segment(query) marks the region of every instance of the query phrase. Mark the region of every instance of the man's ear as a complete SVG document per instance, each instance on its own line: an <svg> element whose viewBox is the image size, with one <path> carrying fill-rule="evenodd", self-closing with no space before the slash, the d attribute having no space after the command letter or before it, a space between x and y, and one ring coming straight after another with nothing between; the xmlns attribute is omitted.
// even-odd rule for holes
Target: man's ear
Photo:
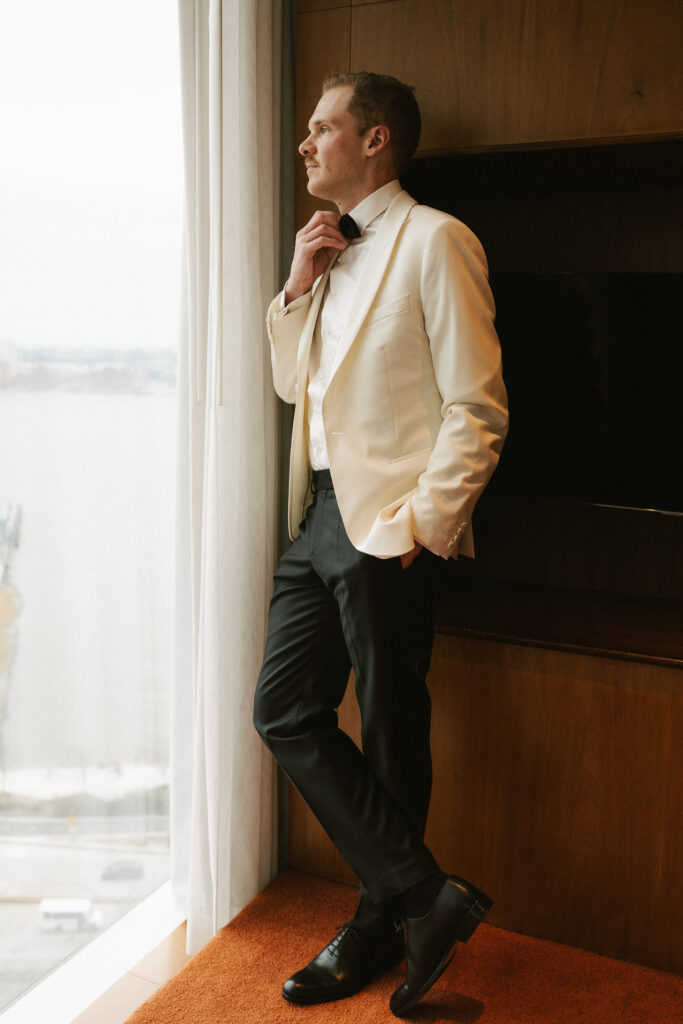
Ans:
<svg viewBox="0 0 683 1024"><path fill-rule="evenodd" d="M386 148L390 140L390 132L389 128L383 125L378 125L368 130L366 146L368 156L375 156Z"/></svg>

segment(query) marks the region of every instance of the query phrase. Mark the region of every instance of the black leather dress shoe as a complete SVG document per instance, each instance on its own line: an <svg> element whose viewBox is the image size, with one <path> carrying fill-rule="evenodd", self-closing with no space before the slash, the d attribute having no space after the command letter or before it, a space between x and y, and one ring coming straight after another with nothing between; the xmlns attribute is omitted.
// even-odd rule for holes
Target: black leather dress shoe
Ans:
<svg viewBox="0 0 683 1024"><path fill-rule="evenodd" d="M421 918L406 918L406 982L391 996L390 1009L398 1017L404 1016L426 993L441 975L453 958L457 941L467 941L492 906L492 900L467 882L454 876L448 876L431 910Z"/></svg>
<svg viewBox="0 0 683 1024"><path fill-rule="evenodd" d="M283 997L293 1003L308 1005L339 1000L355 994L363 988L379 973L397 965L404 956L404 940L402 926L399 931L391 928L384 937L375 941L347 923L325 949L304 968L296 973L285 982L282 992Z"/></svg>

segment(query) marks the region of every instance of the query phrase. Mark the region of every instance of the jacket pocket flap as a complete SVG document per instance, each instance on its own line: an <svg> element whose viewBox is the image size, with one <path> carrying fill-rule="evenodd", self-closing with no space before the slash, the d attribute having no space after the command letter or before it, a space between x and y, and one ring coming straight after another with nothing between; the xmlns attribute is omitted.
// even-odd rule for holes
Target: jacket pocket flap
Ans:
<svg viewBox="0 0 683 1024"><path fill-rule="evenodd" d="M368 316L367 323L375 322L381 319L409 312L410 308L410 294L406 293L395 298L376 307Z"/></svg>

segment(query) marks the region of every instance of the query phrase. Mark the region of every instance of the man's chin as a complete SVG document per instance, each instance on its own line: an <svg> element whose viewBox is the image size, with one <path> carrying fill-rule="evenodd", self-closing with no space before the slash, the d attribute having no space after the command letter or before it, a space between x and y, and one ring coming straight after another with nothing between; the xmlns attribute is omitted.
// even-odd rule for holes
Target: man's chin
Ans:
<svg viewBox="0 0 683 1024"><path fill-rule="evenodd" d="M326 199L327 197L322 193L325 191L318 186L309 178L307 185L307 190L311 196L321 199Z"/></svg>
<svg viewBox="0 0 683 1024"><path fill-rule="evenodd" d="M315 170L312 173L307 171L307 190L310 195L318 199L329 201L330 199L323 182L321 181L316 182L316 177Z"/></svg>

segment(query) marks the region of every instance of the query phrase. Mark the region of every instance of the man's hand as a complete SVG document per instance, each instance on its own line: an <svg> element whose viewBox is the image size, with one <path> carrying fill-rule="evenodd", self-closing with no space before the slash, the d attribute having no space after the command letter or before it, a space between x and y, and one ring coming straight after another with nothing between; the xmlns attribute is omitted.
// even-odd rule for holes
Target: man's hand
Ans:
<svg viewBox="0 0 683 1024"><path fill-rule="evenodd" d="M317 211L309 221L296 235L295 248L289 277L285 286L284 295L285 303L289 303L309 290L314 282L325 270L336 253L346 248L349 244L339 230L339 216L331 211Z"/></svg>
<svg viewBox="0 0 683 1024"><path fill-rule="evenodd" d="M401 555L401 566L404 570L408 568L419 554L423 547L423 545L416 541L412 550Z"/></svg>

